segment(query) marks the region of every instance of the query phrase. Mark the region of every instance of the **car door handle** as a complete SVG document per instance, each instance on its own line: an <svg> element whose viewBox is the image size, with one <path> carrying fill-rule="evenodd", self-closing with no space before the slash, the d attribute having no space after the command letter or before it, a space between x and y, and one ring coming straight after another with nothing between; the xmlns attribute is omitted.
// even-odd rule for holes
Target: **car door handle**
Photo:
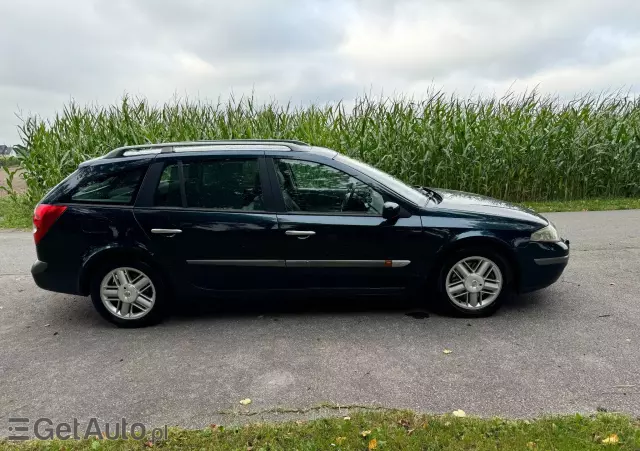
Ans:
<svg viewBox="0 0 640 451"><path fill-rule="evenodd" d="M306 231L292 230L288 230L284 233L289 236L294 236L300 239L305 239L310 237L311 236L315 235L315 231Z"/></svg>
<svg viewBox="0 0 640 451"><path fill-rule="evenodd" d="M151 233L155 234L168 235L173 235L181 233L183 231L180 229L161 229L159 228L157 229L153 228L155 229L151 229Z"/></svg>

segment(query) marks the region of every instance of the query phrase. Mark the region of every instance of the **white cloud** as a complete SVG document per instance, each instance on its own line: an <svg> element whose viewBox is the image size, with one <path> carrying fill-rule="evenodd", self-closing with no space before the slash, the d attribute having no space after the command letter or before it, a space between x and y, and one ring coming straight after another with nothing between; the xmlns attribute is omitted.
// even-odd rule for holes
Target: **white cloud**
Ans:
<svg viewBox="0 0 640 451"><path fill-rule="evenodd" d="M24 114L33 113L49 118L71 98L81 102L113 103L125 92L162 102L176 94L215 99L254 92L258 99L300 103L348 100L364 92L419 96L436 87L463 95L474 93L491 94L534 89L567 97L586 92L624 88L639 92L635 84L640 65L640 3L635 0L544 0L533 2L526 0L235 0L229 3L194 0L23 0L0 3L0 142L13 143L17 140L15 113L21 108Z"/></svg>

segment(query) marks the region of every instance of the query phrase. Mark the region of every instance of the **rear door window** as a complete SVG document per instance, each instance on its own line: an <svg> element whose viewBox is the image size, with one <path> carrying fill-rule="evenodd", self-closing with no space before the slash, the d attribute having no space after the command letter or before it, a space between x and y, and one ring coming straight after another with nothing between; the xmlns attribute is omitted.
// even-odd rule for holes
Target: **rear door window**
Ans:
<svg viewBox="0 0 640 451"><path fill-rule="evenodd" d="M264 210L262 188L257 159L237 159L221 159L192 162L185 162L181 165L184 176L184 188L187 208L198 208L222 210ZM178 163L167 165L162 173L154 198L154 204L158 206L182 206L179 170Z"/></svg>

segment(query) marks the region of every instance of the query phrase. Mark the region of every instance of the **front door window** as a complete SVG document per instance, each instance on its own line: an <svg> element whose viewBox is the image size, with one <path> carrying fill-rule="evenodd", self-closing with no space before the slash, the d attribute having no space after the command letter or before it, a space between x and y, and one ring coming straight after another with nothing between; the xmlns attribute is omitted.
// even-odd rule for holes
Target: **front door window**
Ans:
<svg viewBox="0 0 640 451"><path fill-rule="evenodd" d="M276 171L281 191L284 199L286 210L290 212L327 213L344 213L374 215L381 216L384 202L383 196L368 185L344 172L327 165L308 161L280 159L276 161Z"/></svg>

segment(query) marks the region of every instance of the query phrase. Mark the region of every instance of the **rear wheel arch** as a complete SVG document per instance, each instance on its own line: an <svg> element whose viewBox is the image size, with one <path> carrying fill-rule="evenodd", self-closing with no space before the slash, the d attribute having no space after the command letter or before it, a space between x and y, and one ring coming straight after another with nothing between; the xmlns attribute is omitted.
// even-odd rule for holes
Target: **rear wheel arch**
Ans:
<svg viewBox="0 0 640 451"><path fill-rule="evenodd" d="M123 263L135 261L142 262L150 266L160 274L166 282L165 283L166 289L171 289L167 275L161 266L156 263L150 253L142 249L134 248L110 247L95 252L88 257L83 264L79 280L79 291L84 295L90 294L92 277L98 269L109 262L118 262Z"/></svg>

